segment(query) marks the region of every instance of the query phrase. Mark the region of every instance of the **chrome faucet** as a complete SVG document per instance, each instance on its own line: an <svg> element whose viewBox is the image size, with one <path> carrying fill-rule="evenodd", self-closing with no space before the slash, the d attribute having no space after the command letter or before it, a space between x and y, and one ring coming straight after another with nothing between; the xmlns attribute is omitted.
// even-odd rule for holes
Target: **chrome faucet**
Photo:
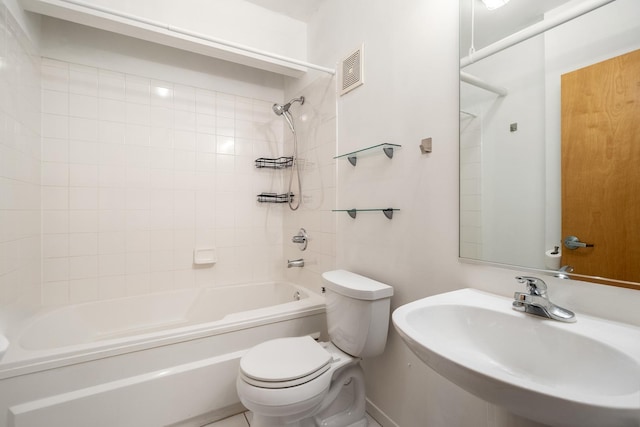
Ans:
<svg viewBox="0 0 640 427"><path fill-rule="evenodd" d="M516 280L520 283L526 284L527 292L515 292L512 306L514 310L520 311L555 320L566 322L576 322L575 314L571 311L555 305L549 299L547 293L547 286L545 282L539 278L527 276L517 276Z"/></svg>
<svg viewBox="0 0 640 427"><path fill-rule="evenodd" d="M288 260L287 268L297 267L302 268L300 267L304 267L304 259L300 258L301 259L293 260Z"/></svg>
<svg viewBox="0 0 640 427"><path fill-rule="evenodd" d="M570 280L571 278L568 273L569 273L573 272L574 268L569 265L565 265L563 266L557 270L558 272L553 276L561 279L565 279Z"/></svg>

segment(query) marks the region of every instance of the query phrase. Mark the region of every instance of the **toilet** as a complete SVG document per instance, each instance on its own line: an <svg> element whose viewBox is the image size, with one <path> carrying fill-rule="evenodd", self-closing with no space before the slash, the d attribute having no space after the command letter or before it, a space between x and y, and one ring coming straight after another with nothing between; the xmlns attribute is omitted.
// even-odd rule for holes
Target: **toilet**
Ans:
<svg viewBox="0 0 640 427"><path fill-rule="evenodd" d="M368 423L365 416L365 390L363 372L358 361L365 357L372 357L383 353L386 343L390 310L390 299L393 294L393 287L345 270L336 270L323 273L322 277L326 290L327 324L330 342L318 342L308 336L274 339L260 344L252 348L241 358L239 373L236 384L239 397L244 406L253 412L252 427L366 427Z"/></svg>

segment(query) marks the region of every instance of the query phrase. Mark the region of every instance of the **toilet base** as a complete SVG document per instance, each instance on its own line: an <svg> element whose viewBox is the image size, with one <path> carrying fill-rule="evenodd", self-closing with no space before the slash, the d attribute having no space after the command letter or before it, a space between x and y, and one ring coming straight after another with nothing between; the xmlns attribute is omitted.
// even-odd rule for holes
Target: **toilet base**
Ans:
<svg viewBox="0 0 640 427"><path fill-rule="evenodd" d="M344 369L338 373L320 407L310 412L307 417L290 422L286 422L280 417L265 416L258 414L254 411L251 427L367 427L368 423L365 413L365 397L364 374L358 362ZM346 386L352 387L347 393L341 393ZM345 402L341 402L342 398L349 399Z"/></svg>

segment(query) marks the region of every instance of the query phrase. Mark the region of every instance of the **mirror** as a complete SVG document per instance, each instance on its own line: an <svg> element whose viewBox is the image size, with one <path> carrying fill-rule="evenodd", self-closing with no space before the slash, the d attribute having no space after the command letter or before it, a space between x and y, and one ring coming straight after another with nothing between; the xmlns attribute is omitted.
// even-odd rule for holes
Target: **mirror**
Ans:
<svg viewBox="0 0 640 427"><path fill-rule="evenodd" d="M499 8L489 11L482 0L460 0L460 258L542 272L556 276L640 289L640 176L634 173L640 163L640 71L633 63L640 60L640 3L636 0L511 0ZM608 126L609 133L580 133L586 130L592 131L600 122ZM602 211L596 204L615 208L610 212ZM622 163L609 163L611 157L621 158ZM619 141L623 133L628 140L623 147ZM605 261L593 257L607 253ZM586 160L597 161L588 166Z"/></svg>

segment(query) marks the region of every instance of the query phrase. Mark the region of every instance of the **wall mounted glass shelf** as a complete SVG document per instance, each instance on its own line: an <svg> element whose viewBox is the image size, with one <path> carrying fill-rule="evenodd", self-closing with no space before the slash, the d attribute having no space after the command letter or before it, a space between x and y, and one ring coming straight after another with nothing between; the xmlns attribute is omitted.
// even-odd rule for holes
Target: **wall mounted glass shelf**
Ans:
<svg viewBox="0 0 640 427"><path fill-rule="evenodd" d="M383 143L348 153L334 157L334 159L342 158L346 158L355 167L357 162L358 157L378 153L380 148L389 159L393 158L394 150L401 148L401 145L387 143Z"/></svg>
<svg viewBox="0 0 640 427"><path fill-rule="evenodd" d="M387 218L391 220L393 216L394 211L398 211L401 209L389 208L382 209L336 209L331 211L336 212L346 212L352 218L356 218L358 212L382 212Z"/></svg>

